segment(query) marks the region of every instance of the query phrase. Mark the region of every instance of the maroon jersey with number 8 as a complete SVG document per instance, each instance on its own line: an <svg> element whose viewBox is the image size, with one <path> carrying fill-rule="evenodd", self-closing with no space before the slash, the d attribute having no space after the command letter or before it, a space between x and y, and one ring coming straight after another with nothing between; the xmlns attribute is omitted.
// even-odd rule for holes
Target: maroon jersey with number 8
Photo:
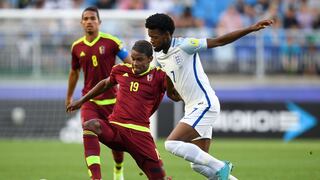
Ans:
<svg viewBox="0 0 320 180"><path fill-rule="evenodd" d="M114 36L100 32L98 37L92 42L89 42L83 37L73 43L72 50L72 69L76 70L81 68L83 70L84 78L84 86L82 92L83 95L90 91L97 83L104 79L108 77L110 73L112 68L115 64L115 60L117 53L122 49L122 43L119 39ZM108 99L115 98L115 95L117 88L115 87L102 94L94 99Z"/></svg>

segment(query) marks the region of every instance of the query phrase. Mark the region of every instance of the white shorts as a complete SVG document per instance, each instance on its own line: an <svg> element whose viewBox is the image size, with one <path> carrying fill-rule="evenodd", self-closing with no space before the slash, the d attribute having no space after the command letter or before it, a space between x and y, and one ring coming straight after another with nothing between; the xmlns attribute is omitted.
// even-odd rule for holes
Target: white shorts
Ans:
<svg viewBox="0 0 320 180"><path fill-rule="evenodd" d="M199 133L200 137L199 137L194 140L198 139L202 139L207 138L211 139L212 137L213 123L217 120L219 116L219 112L210 110L211 109L207 110L207 106L196 106L193 111L187 114L179 121L182 122L183 122L191 126L192 127Z"/></svg>

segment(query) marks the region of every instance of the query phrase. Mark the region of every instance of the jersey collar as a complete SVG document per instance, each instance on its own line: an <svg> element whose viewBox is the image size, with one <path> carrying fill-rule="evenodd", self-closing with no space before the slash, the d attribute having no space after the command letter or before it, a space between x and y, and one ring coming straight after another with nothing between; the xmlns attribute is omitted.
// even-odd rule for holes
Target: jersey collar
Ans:
<svg viewBox="0 0 320 180"><path fill-rule="evenodd" d="M176 38L172 37L171 42L170 48L171 47L175 47L176 42Z"/></svg>
<svg viewBox="0 0 320 180"><path fill-rule="evenodd" d="M148 69L144 72L140 73L139 76L142 76L148 73L153 69L150 64L149 65ZM134 70L133 69L132 67L132 73L135 74Z"/></svg>
<svg viewBox="0 0 320 180"><path fill-rule="evenodd" d="M160 51L164 54L169 54L168 53L170 50L171 49L174 47L175 47L176 43L176 38L172 37L171 40L170 45L166 53L163 51L165 50Z"/></svg>
<svg viewBox="0 0 320 180"><path fill-rule="evenodd" d="M91 47L99 40L101 36L101 32L99 32L97 37L91 42L87 41L84 35L84 41L83 39L84 44L85 44L90 47Z"/></svg>

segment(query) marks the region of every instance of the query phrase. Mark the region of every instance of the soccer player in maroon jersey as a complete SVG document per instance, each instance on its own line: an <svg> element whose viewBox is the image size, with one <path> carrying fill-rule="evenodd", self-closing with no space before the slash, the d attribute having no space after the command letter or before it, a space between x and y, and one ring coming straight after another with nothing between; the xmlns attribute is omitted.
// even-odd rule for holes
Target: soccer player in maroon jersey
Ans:
<svg viewBox="0 0 320 180"><path fill-rule="evenodd" d="M109 121L102 119L94 119L84 123L84 131L94 137L98 137L101 142L111 148L114 149L128 152L135 160L137 164L144 172L149 179L156 180L165 179L165 173L162 167L162 162L157 151L154 141L150 133L149 126L150 123L149 118L158 107L166 90L168 97L176 101L180 100L179 95L175 93L171 82L163 71L158 68L153 68L149 65L153 57L152 45L148 42L144 40L140 40L135 43L131 52L132 64L121 64L113 67L109 78L101 81L91 90L79 100L74 102L66 108L68 112L78 109L89 100L108 90L118 84L119 88L117 96L117 102L114 107L113 112L109 117Z"/></svg>
<svg viewBox="0 0 320 180"><path fill-rule="evenodd" d="M100 81L110 76L111 69L115 64L116 55L123 61L131 64L131 60L126 50L122 46L122 42L116 37L99 31L99 27L101 23L99 15L98 9L94 7L87 7L82 14L81 24L86 35L74 42L71 49L72 53L71 69L69 75L68 88L65 103L67 107L72 102L72 98L79 76L80 70L82 70L84 74L84 86L82 90L83 95L88 92ZM107 91L84 104L81 109L81 114L82 124L91 119L106 119L112 112L116 99L116 94L117 88L113 87ZM84 149L86 162L89 170L89 174L92 179L100 179L101 175L100 168L100 149L97 138L84 133L83 136ZM119 151L112 151L115 163L114 172L114 180L123 180L123 152Z"/></svg>

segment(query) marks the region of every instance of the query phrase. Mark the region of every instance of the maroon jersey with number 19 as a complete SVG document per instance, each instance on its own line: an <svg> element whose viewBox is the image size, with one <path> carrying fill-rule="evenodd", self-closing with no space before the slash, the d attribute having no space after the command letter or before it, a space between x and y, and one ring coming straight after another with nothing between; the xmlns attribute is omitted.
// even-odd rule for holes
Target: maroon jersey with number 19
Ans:
<svg viewBox="0 0 320 180"><path fill-rule="evenodd" d="M134 74L131 64L123 64L123 63L113 67L110 76L110 82L114 84L119 84L119 89L117 95L117 101L114 108L113 113L109 116L109 120L118 122L126 124L133 124L148 127L150 123L149 118L154 112L158 107L162 99L166 89L166 74L161 69L148 67L150 68L146 72L139 74Z"/></svg>

